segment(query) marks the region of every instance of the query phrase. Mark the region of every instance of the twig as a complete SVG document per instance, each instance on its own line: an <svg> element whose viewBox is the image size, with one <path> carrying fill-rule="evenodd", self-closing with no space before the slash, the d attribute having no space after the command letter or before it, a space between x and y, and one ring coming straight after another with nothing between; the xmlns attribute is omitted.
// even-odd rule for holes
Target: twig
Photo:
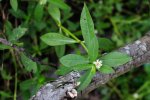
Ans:
<svg viewBox="0 0 150 100"><path fill-rule="evenodd" d="M12 46L12 43L11 43L5 39L1 38L0 39L0 43L4 44L5 45Z"/></svg>

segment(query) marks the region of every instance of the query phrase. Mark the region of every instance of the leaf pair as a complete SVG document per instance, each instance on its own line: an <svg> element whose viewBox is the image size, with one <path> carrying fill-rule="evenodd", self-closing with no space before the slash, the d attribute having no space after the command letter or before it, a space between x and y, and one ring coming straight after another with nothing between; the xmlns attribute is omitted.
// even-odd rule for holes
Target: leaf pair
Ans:
<svg viewBox="0 0 150 100"><path fill-rule="evenodd" d="M100 58L101 61L102 59L102 65L103 65L100 69L99 71L103 73L112 73L113 71L114 70L110 67L117 67L131 60L131 57L130 57L126 54L118 52L113 52L109 53ZM63 56L60 60L60 61L64 66L69 67L70 67L70 70L72 66L76 67L71 69L73 69L75 70L75 69L79 71L82 71L83 69L87 69L83 67L92 68L87 66L90 66L88 65L89 61L88 59L82 56L74 54L69 54L65 56ZM93 66L93 64L89 65L92 66Z"/></svg>
<svg viewBox="0 0 150 100"><path fill-rule="evenodd" d="M102 73L107 74L113 73L114 71L112 67L117 67L121 65L126 63L132 59L131 57L130 57L126 54L118 52L112 52L108 54L102 57L101 56L102 63L103 61L102 65L103 64L100 68L101 69L97 69ZM90 70L86 71L86 73L82 76L81 77L79 80L81 83L78 89L78 91L80 91L86 88L90 83L92 79L96 72L96 69L93 65Z"/></svg>

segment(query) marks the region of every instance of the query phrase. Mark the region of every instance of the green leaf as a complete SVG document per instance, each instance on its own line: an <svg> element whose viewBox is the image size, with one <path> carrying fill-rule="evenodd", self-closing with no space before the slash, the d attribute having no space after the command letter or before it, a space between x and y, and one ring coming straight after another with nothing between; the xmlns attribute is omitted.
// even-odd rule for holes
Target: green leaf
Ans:
<svg viewBox="0 0 150 100"><path fill-rule="evenodd" d="M70 38L69 38L57 33L48 33L46 34L42 36L41 35L41 40L47 44L51 46L55 46L60 45L69 44L76 43L76 41Z"/></svg>
<svg viewBox="0 0 150 100"><path fill-rule="evenodd" d="M88 59L87 59L82 56L74 54L69 54L65 56L63 56L60 60L60 62L64 65L68 67L74 66L80 64L85 64L89 62Z"/></svg>
<svg viewBox="0 0 150 100"><path fill-rule="evenodd" d="M8 36L13 33L12 32L13 27L10 21L6 20L4 26L6 35Z"/></svg>
<svg viewBox="0 0 150 100"><path fill-rule="evenodd" d="M1 92L0 90L0 94L1 98L5 98L3 97L8 98L12 97L12 94L10 92L6 91L6 92L2 90Z"/></svg>
<svg viewBox="0 0 150 100"><path fill-rule="evenodd" d="M12 47L2 44L0 44L0 50L10 49Z"/></svg>
<svg viewBox="0 0 150 100"><path fill-rule="evenodd" d="M72 68L74 69L72 70L81 71L89 69L93 67L93 64L81 64L71 67Z"/></svg>
<svg viewBox="0 0 150 100"><path fill-rule="evenodd" d="M61 57L65 54L65 45L61 45L59 46L55 46L56 55L60 58Z"/></svg>
<svg viewBox="0 0 150 100"><path fill-rule="evenodd" d="M79 82L81 82L80 87L79 85L78 91L80 91L86 88L90 83L92 79L96 72L96 70L94 66L89 70L84 74L84 75L80 77Z"/></svg>
<svg viewBox="0 0 150 100"><path fill-rule="evenodd" d="M23 10L19 9L16 11L15 11L11 9L9 11L11 15L12 15L17 18L26 20L26 18L27 20L29 16L27 15L26 14Z"/></svg>
<svg viewBox="0 0 150 100"><path fill-rule="evenodd" d="M74 69L69 68L71 67L60 66L59 68L55 73L58 75L64 75L72 71Z"/></svg>
<svg viewBox="0 0 150 100"><path fill-rule="evenodd" d="M98 49L99 47L97 38L95 34L94 33L94 26L93 21L87 7L85 6L87 5L84 5L81 15L80 23L83 37L86 45L88 49L88 54L91 62L95 60L96 60L96 59L98 55Z"/></svg>
<svg viewBox="0 0 150 100"><path fill-rule="evenodd" d="M10 4L14 11L17 11L18 7L18 1L16 0L10 0Z"/></svg>
<svg viewBox="0 0 150 100"><path fill-rule="evenodd" d="M113 42L106 38L98 38L99 46L100 49L107 51L112 50L114 46Z"/></svg>
<svg viewBox="0 0 150 100"><path fill-rule="evenodd" d="M1 73L1 77L5 80L11 80L12 78L11 74L9 73L4 69L0 71Z"/></svg>
<svg viewBox="0 0 150 100"><path fill-rule="evenodd" d="M98 70L102 73L107 74L114 73L113 67L112 69L111 67L107 65L104 65Z"/></svg>
<svg viewBox="0 0 150 100"><path fill-rule="evenodd" d="M19 26L20 27L18 27L14 29L12 34L9 35L9 40L10 42L14 42L21 38L25 33L27 30L27 28L23 28Z"/></svg>
<svg viewBox="0 0 150 100"><path fill-rule="evenodd" d="M65 4L63 0L49 0L50 3L60 8L61 9L66 10L70 10L70 8L66 3Z"/></svg>
<svg viewBox="0 0 150 100"><path fill-rule="evenodd" d="M107 65L113 67L119 67L117 66L122 65L130 61L131 59L132 61L132 58L126 54L118 52L112 52L106 55L101 58L103 62L104 65Z"/></svg>
<svg viewBox="0 0 150 100"><path fill-rule="evenodd" d="M37 21L41 21L43 16L43 12L44 14L43 10L44 6L39 4L37 4L37 5L34 12L34 19Z"/></svg>
<svg viewBox="0 0 150 100"><path fill-rule="evenodd" d="M91 62L95 61L98 55L98 47L99 49L98 45L98 41L96 36L95 36L92 38L91 39L89 43L88 50L88 54Z"/></svg>
<svg viewBox="0 0 150 100"><path fill-rule="evenodd" d="M61 18L60 11L58 7L49 3L48 8L48 12L57 23L61 23L60 18Z"/></svg>
<svg viewBox="0 0 150 100"><path fill-rule="evenodd" d="M85 41L86 42L88 42L86 44L90 41L91 37L94 37L94 24L91 16L86 5L84 5L81 15L80 22L81 27L83 36Z"/></svg>
<svg viewBox="0 0 150 100"><path fill-rule="evenodd" d="M22 53L21 54L21 60L26 70L30 72L33 71L35 74L37 71L37 66L36 62L34 62L25 55Z"/></svg>
<svg viewBox="0 0 150 100"><path fill-rule="evenodd" d="M36 30L40 32L41 31L45 28L46 28L46 23L42 20L38 21L34 21L34 25L36 29Z"/></svg>
<svg viewBox="0 0 150 100"><path fill-rule="evenodd" d="M24 81L23 81L19 84L20 88L22 91L29 90L29 88L30 88L35 84L35 80L33 79L29 79Z"/></svg>

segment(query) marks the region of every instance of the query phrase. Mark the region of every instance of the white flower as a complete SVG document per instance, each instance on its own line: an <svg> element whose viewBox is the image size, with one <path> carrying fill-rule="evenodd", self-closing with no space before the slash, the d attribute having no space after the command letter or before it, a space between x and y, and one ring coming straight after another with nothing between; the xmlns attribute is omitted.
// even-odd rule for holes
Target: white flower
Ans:
<svg viewBox="0 0 150 100"><path fill-rule="evenodd" d="M101 0L97 3L102 4L103 4L103 1Z"/></svg>
<svg viewBox="0 0 150 100"><path fill-rule="evenodd" d="M98 59L92 63L97 67L95 68L99 69L102 65L102 61Z"/></svg>
<svg viewBox="0 0 150 100"><path fill-rule="evenodd" d="M41 0L39 1L40 5L42 5L46 4L47 0Z"/></svg>
<svg viewBox="0 0 150 100"><path fill-rule="evenodd" d="M139 95L136 93L134 93L133 96L136 100L137 99L139 98Z"/></svg>
<svg viewBox="0 0 150 100"><path fill-rule="evenodd" d="M97 34L98 32L98 30L94 30L94 33Z"/></svg>

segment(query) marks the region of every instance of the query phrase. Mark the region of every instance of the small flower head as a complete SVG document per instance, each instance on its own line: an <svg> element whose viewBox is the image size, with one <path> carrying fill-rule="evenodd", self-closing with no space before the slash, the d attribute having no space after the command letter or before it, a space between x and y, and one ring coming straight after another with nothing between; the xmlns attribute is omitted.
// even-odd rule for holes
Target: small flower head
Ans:
<svg viewBox="0 0 150 100"><path fill-rule="evenodd" d="M92 63L97 67L95 68L99 69L102 65L102 61L98 59Z"/></svg>
<svg viewBox="0 0 150 100"><path fill-rule="evenodd" d="M138 97L140 96L136 93L132 95L134 96L133 97L136 99L140 98Z"/></svg>
<svg viewBox="0 0 150 100"><path fill-rule="evenodd" d="M98 30L94 30L94 33L97 34L98 32Z"/></svg>

